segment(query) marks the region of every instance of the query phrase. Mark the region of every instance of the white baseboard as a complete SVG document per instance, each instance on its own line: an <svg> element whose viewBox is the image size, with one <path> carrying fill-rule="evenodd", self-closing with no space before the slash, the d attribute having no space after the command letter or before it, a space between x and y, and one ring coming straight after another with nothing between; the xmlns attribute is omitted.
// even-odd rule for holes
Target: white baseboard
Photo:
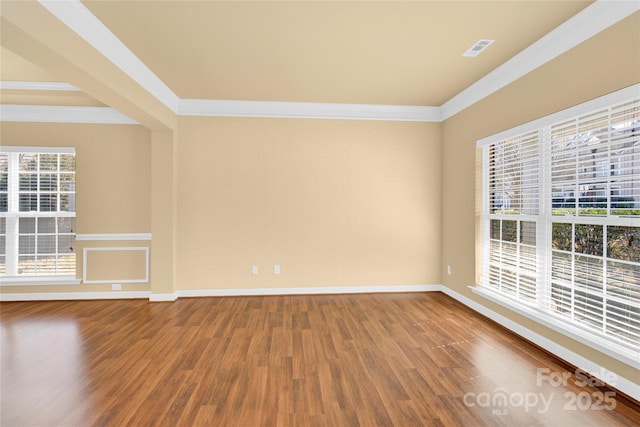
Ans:
<svg viewBox="0 0 640 427"><path fill-rule="evenodd" d="M623 393L640 402L640 384L639 384L603 367L592 361L540 335L470 299L454 291L447 287L442 286L440 290L444 293L468 307L501 325L518 335L528 340L561 359L581 370L605 382L606 380L603 376L616 378L615 384L610 384Z"/></svg>
<svg viewBox="0 0 640 427"><path fill-rule="evenodd" d="M237 288L223 289L181 290L177 290L177 296L182 297L208 297L231 296L263 296L286 295L303 295L326 294L354 294L367 293L422 292L441 291L442 285L437 284L430 285L364 286L330 287L303 287L281 288L255 288L241 289Z"/></svg>
<svg viewBox="0 0 640 427"><path fill-rule="evenodd" d="M146 291L140 291L124 292L120 291L110 292L70 292L18 293L0 293L0 301L45 301L70 300L126 299L148 298L150 302L169 302L174 301L180 297L207 297L230 296L256 296L289 295L336 294L376 293L441 291L441 285L399 285L397 286L363 286L341 287L307 287L285 288L214 289L194 290L180 290L173 293L159 294Z"/></svg>
<svg viewBox="0 0 640 427"><path fill-rule="evenodd" d="M115 291L113 292L58 292L36 293L0 293L0 302L23 301L50 301L73 300L90 300L113 299L145 299L150 297L150 291L131 291L129 292Z"/></svg>
<svg viewBox="0 0 640 427"><path fill-rule="evenodd" d="M149 296L149 301L152 302L172 302L178 299L178 294L179 293L175 292L173 293L157 294L151 293Z"/></svg>

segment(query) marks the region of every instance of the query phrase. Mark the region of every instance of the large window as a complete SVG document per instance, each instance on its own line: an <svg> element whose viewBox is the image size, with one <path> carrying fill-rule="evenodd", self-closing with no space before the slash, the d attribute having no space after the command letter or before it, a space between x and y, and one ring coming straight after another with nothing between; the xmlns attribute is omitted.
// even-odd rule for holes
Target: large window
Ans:
<svg viewBox="0 0 640 427"><path fill-rule="evenodd" d="M637 88L633 87L481 141L483 160L483 221L481 290L522 311L544 319L545 323L574 337L620 355L624 361L637 359L640 342L640 101Z"/></svg>
<svg viewBox="0 0 640 427"><path fill-rule="evenodd" d="M36 277L45 279L48 275L59 279L65 277L75 279L76 264L75 243L75 150L70 148L15 147L0 147L0 277L5 284Z"/></svg>

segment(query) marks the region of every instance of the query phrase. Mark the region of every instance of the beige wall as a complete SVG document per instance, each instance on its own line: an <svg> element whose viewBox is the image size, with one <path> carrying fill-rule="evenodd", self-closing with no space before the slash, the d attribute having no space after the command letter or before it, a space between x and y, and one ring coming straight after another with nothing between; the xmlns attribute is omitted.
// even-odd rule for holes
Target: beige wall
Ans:
<svg viewBox="0 0 640 427"><path fill-rule="evenodd" d="M150 233L150 132L141 126L123 125L69 124L2 122L0 129L0 144L7 146L55 146L76 148L77 192L76 196L77 234L133 233ZM40 286L2 286L2 293L27 292L100 292L110 290L110 285ZM76 246L77 262L77 277L82 278L82 251L84 247L138 246L142 243L148 246L148 242L132 242L122 241L104 242L78 241ZM139 272L140 266L123 263L119 271L111 271L113 279L126 278ZM123 286L123 290L149 290L149 284L128 284ZM103 271L105 267L98 263L93 266L101 278L110 275ZM135 257L139 254L130 253Z"/></svg>
<svg viewBox="0 0 640 427"><path fill-rule="evenodd" d="M426 284L439 283L608 368L631 378L635 370L472 294L466 287L475 283L475 252L476 140L480 138L638 82L640 75L640 30L637 13L453 117L443 124L333 120L313 120L179 117L177 137L159 156L172 169L171 149L177 148L177 176L171 171L170 181L177 184L177 252L171 237L161 248L177 256L177 271L171 268L173 290L207 289ZM160 206L162 186L152 176L163 177L160 165L152 174L151 132L139 126L1 123L2 145L45 145L76 146L78 159L78 234L151 232L152 189ZM76 286L1 287L3 292L107 291L109 285L80 285ZM121 246L132 242L78 242L78 252L85 246ZM124 290L151 290L150 285L125 285ZM283 273L275 277L272 265L279 264ZM259 266L259 275L251 275L251 265ZM452 266L452 276L445 273L447 264ZM176 221L173 212L165 222ZM109 272L98 269L102 278Z"/></svg>
<svg viewBox="0 0 640 427"><path fill-rule="evenodd" d="M178 289L193 289L430 284L440 283L440 253L441 125L436 123L381 122L371 121L183 117L179 120L178 169ZM273 275L273 264L281 265L281 275ZM251 275L251 265L258 265L259 274Z"/></svg>
<svg viewBox="0 0 640 427"><path fill-rule="evenodd" d="M467 286L476 283L475 251L477 246L475 238L476 163L476 140L585 101L628 86L640 82L640 14L637 13L624 20L446 121L443 125L443 225L442 268L452 265L452 275L443 274L444 284L455 291L592 360L609 369L631 378L637 378L637 371L608 356L560 335L471 293Z"/></svg>

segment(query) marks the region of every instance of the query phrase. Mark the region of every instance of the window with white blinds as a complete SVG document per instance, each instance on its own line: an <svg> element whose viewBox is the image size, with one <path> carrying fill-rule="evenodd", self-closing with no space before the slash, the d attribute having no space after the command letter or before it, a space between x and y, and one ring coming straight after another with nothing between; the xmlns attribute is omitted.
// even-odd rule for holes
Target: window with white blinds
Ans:
<svg viewBox="0 0 640 427"><path fill-rule="evenodd" d="M483 193L482 275L480 286L522 310L541 315L558 330L571 329L573 337L584 337L586 342L597 342L600 348L612 349L637 359L640 340L640 89L636 87L589 102L588 107L579 106L478 142L483 151L482 189Z"/></svg>
<svg viewBox="0 0 640 427"><path fill-rule="evenodd" d="M5 282L17 279L52 276L75 279L76 265L75 242L75 150L70 148L23 147L0 147L0 278Z"/></svg>

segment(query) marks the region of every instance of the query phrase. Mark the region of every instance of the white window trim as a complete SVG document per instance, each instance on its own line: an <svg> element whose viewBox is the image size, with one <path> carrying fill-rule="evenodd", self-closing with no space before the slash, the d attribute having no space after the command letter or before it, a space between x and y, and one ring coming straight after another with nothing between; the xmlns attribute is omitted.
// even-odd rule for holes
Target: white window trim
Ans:
<svg viewBox="0 0 640 427"><path fill-rule="evenodd" d="M56 154L75 154L76 152L75 148L71 147L45 147L23 146L0 146L0 152L13 153L17 152L20 153L33 153Z"/></svg>
<svg viewBox="0 0 640 427"><path fill-rule="evenodd" d="M77 285L81 283L81 280L76 278L74 275L44 275L40 276L0 276L0 286L43 286L53 285L57 286L62 285Z"/></svg>
<svg viewBox="0 0 640 427"><path fill-rule="evenodd" d="M620 361L636 368L640 369L640 350L630 343L618 342L615 338L568 323L565 318L543 309L537 306L538 302L530 304L503 294L488 287L478 284L470 287L472 292L566 336L600 351ZM533 131L547 132L549 127L554 123L569 119L636 98L640 97L640 83L620 90L524 124L478 140L476 144L478 148ZM489 199L488 188L489 176L484 171L488 170L489 160L487 150L483 150L482 155L482 243L482 248L486 251L485 242L489 242L490 234L488 209ZM606 218L594 217L585 217L588 223L615 225L627 225L638 226L639 220L634 218L610 216ZM551 183L543 179L540 200L548 199ZM544 203L540 203L540 213L535 217L543 223L549 214ZM546 271L551 262L549 250L546 259L540 259L539 271ZM482 260L483 276L488 270L488 257L483 255ZM522 219L526 216L520 214L517 218L505 215L505 219ZM562 216L553 216L553 222L563 222ZM540 224L539 232L546 234L545 224ZM551 167L545 164L544 168Z"/></svg>
<svg viewBox="0 0 640 427"><path fill-rule="evenodd" d="M60 274L58 275L0 275L0 287L5 286L42 285L76 285L83 282L74 275L66 275ZM0 153L31 153L54 154L76 154L76 149L72 147L10 146L0 146ZM22 217L69 217L76 218L77 212L59 212L1 212L0 217L15 219ZM16 187L13 192L15 197L17 197L17 183L13 183ZM17 222L12 227L17 227ZM9 254L4 254L7 259ZM11 232L8 230L7 235Z"/></svg>

